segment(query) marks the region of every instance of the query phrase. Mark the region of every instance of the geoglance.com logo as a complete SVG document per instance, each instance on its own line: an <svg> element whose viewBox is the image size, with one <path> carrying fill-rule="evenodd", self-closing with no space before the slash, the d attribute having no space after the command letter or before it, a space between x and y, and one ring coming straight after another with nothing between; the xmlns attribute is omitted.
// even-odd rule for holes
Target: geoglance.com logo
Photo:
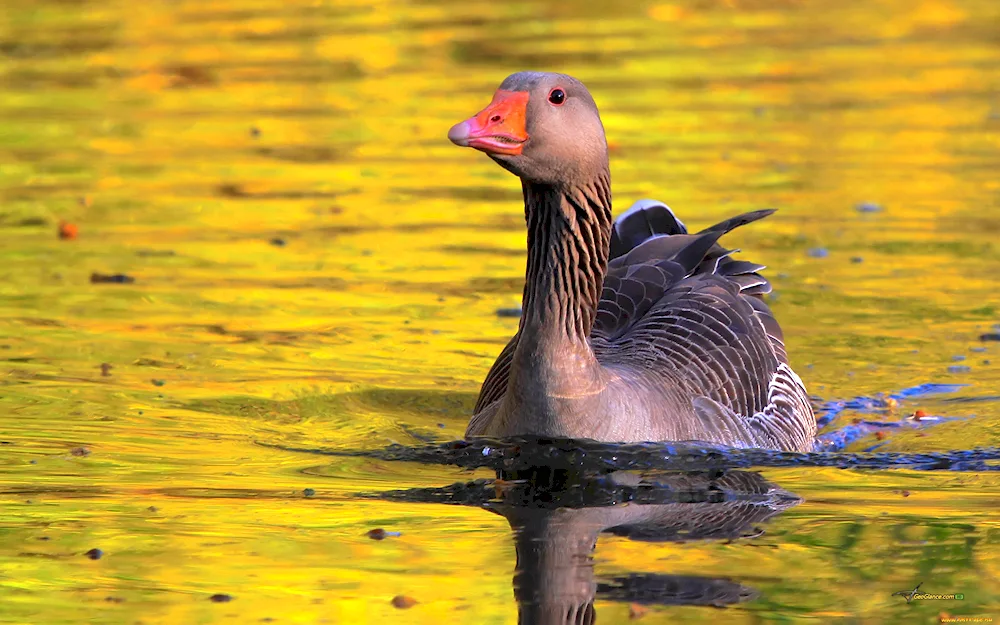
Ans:
<svg viewBox="0 0 1000 625"><path fill-rule="evenodd" d="M919 589L922 585L922 581L911 591L895 591L892 596L902 596L908 604L916 600L964 600L964 593L932 593L920 592Z"/></svg>

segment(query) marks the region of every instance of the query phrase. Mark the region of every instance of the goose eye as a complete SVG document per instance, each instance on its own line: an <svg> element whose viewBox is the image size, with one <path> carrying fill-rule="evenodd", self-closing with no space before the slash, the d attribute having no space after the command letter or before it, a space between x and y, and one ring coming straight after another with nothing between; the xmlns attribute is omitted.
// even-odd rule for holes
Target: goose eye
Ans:
<svg viewBox="0 0 1000 625"><path fill-rule="evenodd" d="M564 91L559 88L554 88L550 93L548 97L549 102L555 105L561 105L565 101L566 95Z"/></svg>

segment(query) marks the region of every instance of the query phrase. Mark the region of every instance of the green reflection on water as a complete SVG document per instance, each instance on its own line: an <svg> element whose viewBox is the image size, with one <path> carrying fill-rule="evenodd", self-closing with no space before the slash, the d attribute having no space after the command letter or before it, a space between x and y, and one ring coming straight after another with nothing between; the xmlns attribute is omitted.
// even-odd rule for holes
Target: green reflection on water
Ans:
<svg viewBox="0 0 1000 625"><path fill-rule="evenodd" d="M606 3L293 2L270 6L247 2L23 2L7 8L0 24L0 146L0 441L0 491L6 512L0 524L0 621L21 623L248 622L516 622L511 585L514 549L505 520L475 509L351 499L356 492L445 484L471 478L461 471L359 460L329 462L254 444L355 448L460 437L483 375L517 323L494 312L519 303L525 239L517 182L483 157L452 148L444 138L449 125L479 109L506 74L522 68L573 72L592 87L608 130L618 206L648 195L666 200L693 229L763 205L781 209L778 215L726 239L769 267L791 356L811 391L827 398L872 394L932 381L969 384L958 396L904 403L890 419L920 410L969 419L889 436L884 450L935 450L1000 444L997 347L977 341L998 319L1000 156L1000 7L991 1L930 0L919 3L752 2ZM611 536L597 547L597 573L609 577L636 571L728 577L761 591L760 599L724 611L725 622L930 622L940 613L998 615L1000 567L995 476L771 470L766 477L807 500L768 523L764 536L741 543L642 544ZM699 607L652 608L642 623L687 622L719 617ZM963 592L963 602L905 602L890 594L924 580L927 592ZM598 601L601 622L627 619L627 605ZM92 272L134 275L134 285L90 284ZM364 536L372 526L400 530L400 539L374 542ZM56 238L60 219L79 225L77 240ZM405 612L388 603L398 593L420 602ZM881 213L855 211L864 200L882 204ZM94 562L81 555L95 546L107 554ZM207 600L219 592L236 597L227 604Z"/></svg>

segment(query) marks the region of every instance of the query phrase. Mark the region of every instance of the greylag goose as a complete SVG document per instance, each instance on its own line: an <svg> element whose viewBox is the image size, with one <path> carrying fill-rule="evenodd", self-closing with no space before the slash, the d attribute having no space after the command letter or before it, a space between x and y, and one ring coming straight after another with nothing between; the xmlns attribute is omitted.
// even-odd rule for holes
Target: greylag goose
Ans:
<svg viewBox="0 0 1000 625"><path fill-rule="evenodd" d="M521 179L528 235L526 281L518 330L499 356L484 381L466 437L529 435L594 439L607 442L698 441L736 447L804 451L813 449L816 421L803 383L789 365L780 327L762 297L771 287L758 273L764 266L736 259L716 241L728 231L770 215L770 210L746 213L691 235L664 203L640 201L613 222L607 142L597 106L584 84L568 75L522 71L505 78L487 108L450 129L448 138L457 145L475 148Z"/></svg>

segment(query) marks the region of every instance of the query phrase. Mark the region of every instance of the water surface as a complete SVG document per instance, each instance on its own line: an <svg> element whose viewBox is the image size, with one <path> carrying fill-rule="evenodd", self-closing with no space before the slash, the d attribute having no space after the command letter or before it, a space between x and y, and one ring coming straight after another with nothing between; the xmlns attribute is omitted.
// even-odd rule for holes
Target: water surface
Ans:
<svg viewBox="0 0 1000 625"><path fill-rule="evenodd" d="M853 418L898 422L917 410L954 419L927 428L885 428L852 442L850 450L918 452L1000 446L1000 343L979 341L1000 321L1000 38L1000 5L990 0L635 3L449 2L442 0L325 2L24 0L4 8L0 26L0 393L0 621L15 623L254 623L515 623L514 541L508 519L477 507L358 495L443 486L491 477L491 471L358 457L317 456L288 449L367 450L460 438L482 378L517 324L495 311L520 304L525 238L518 183L483 156L447 143L449 126L480 109L506 74L526 68L571 72L592 87L609 136L617 209L645 196L663 199L694 229L764 206L779 214L727 236L726 244L767 265L792 360L811 392L826 400L872 397L930 382L967 385L951 394L919 395L841 413L831 427L851 426ZM1000 616L1000 480L995 472L763 468L760 478L795 496L797 503L761 520L753 535L655 543L604 533L593 556L599 623L626 621L635 597L621 589L634 574L721 580L740 600L720 608L651 602L640 622L936 622L940 614ZM927 592L964 592L963 602L906 602L891 594L922 582ZM90 283L94 273L133 276L133 284ZM56 236L62 220L80 228L73 241ZM375 527L402 534L378 542L365 535ZM408 610L392 607L397 594L417 600Z"/></svg>

